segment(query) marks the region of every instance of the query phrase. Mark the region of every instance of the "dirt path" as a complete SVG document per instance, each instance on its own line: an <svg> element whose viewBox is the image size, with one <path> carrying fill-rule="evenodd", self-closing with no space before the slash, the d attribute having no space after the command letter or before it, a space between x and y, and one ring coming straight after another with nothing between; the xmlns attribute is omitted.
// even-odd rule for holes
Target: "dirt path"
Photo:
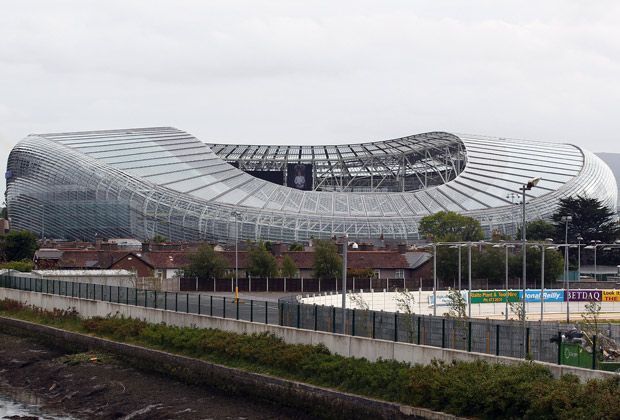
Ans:
<svg viewBox="0 0 620 420"><path fill-rule="evenodd" d="M64 351L48 347L26 338L17 337L0 332L0 381L4 383L3 389L14 389L14 397L24 391L40 399L43 412L69 415L82 419L190 419L240 419L244 418L259 419L276 419L305 418L302 414L286 408L276 407L267 403L250 401L240 396L226 395L219 391L207 388L187 385L163 376L140 371L125 365L110 355L90 353L68 354Z"/></svg>

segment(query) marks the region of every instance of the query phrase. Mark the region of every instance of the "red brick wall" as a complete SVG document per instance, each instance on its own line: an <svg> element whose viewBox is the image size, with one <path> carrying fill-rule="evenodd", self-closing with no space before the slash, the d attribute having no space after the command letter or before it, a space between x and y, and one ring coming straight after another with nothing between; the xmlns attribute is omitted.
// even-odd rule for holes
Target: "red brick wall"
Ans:
<svg viewBox="0 0 620 420"><path fill-rule="evenodd" d="M154 270L150 266L140 259L132 255L129 255L124 257L109 267L112 269L123 269L136 271L139 277L154 277Z"/></svg>

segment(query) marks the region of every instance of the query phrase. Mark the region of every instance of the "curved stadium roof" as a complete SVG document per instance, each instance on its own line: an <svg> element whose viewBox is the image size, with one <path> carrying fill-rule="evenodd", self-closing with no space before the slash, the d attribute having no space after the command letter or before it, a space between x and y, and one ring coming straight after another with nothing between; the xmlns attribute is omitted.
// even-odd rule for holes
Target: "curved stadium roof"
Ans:
<svg viewBox="0 0 620 420"><path fill-rule="evenodd" d="M609 168L595 155L574 145L546 143L434 132L377 142L334 146L293 146L207 145L187 133L173 128L162 127L137 129L30 135L15 147L9 157L7 177L7 200L13 226L56 237L129 236L144 239L159 234L174 240L225 240L234 236L235 214L238 210L240 238L291 241L349 233L354 238L386 237L418 239L417 222L421 217L443 210L450 210L478 218L487 231L514 232L521 209L513 203L521 185L535 177L543 178L537 187L528 192L528 219L548 218L557 208L559 198L579 194L594 197L615 208L617 191L614 177ZM312 190L302 191L255 177L251 171L286 171L290 164L310 164L313 172Z"/></svg>

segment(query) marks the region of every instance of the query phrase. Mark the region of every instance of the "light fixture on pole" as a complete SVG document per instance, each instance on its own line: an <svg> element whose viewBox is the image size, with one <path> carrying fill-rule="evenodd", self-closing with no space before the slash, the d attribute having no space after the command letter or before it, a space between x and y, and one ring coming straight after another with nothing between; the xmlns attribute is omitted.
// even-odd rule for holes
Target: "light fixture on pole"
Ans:
<svg viewBox="0 0 620 420"><path fill-rule="evenodd" d="M565 240L564 244L565 248L565 259L564 263L565 267L564 274L565 283L566 305L566 317L567 323L570 322L570 301L568 293L569 293L569 257L568 231L568 225L572 220L572 216L562 216L561 221L565 222Z"/></svg>
<svg viewBox="0 0 620 420"><path fill-rule="evenodd" d="M238 275L238 221L241 216L241 213L237 211L233 211L231 214L235 219L235 302L236 304L239 300Z"/></svg>
<svg viewBox="0 0 620 420"><path fill-rule="evenodd" d="M433 287L433 316L436 316L437 300L437 248L437 244L433 243L432 245L433 251L433 282L434 280Z"/></svg>
<svg viewBox="0 0 620 420"><path fill-rule="evenodd" d="M520 188L522 192L522 226L521 230L522 236L522 261L523 259L522 276L523 287L522 294L522 305L523 327L523 353L524 359L527 355L527 347L526 343L527 337L526 310L526 290L527 286L526 271L526 201L526 191L530 190L536 186L540 182L541 178L537 177L529 181Z"/></svg>
<svg viewBox="0 0 620 420"><path fill-rule="evenodd" d="M343 238L343 260L342 283L342 333L346 335L346 296L347 288L346 290L347 270L347 262L348 240L348 234L345 234Z"/></svg>
<svg viewBox="0 0 620 420"><path fill-rule="evenodd" d="M468 318L471 318L471 301L472 281L471 258L471 249L472 245L470 241L467 245L468 249Z"/></svg>

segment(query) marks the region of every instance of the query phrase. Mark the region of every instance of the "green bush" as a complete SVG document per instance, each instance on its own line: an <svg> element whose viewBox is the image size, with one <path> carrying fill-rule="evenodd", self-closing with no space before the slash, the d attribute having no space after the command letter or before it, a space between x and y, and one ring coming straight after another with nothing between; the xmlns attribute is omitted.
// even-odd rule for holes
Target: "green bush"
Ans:
<svg viewBox="0 0 620 420"><path fill-rule="evenodd" d="M0 313L57 325L64 319L64 327L118 340L134 343L229 365L267 373L370 397L438 410L461 416L474 416L478 418L529 418L554 419L577 418L617 418L620 405L620 377L603 380L591 380L583 385L575 376L567 375L558 380L553 378L549 370L543 366L532 362L525 362L514 365L492 364L481 361L447 363L436 361L429 365L415 365L389 360L370 362L365 359L347 358L332 354L322 345L290 345L271 334L240 335L212 329L183 328L145 322L116 316L78 320L74 311L47 312L27 308L13 301L0 301Z"/></svg>

